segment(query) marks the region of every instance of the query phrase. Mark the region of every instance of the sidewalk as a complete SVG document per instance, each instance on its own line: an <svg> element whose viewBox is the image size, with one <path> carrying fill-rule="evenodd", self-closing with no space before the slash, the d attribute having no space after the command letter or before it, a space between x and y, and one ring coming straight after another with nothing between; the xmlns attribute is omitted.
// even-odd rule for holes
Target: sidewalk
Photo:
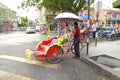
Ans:
<svg viewBox="0 0 120 80"><path fill-rule="evenodd" d="M111 79L116 80L120 80L120 40L113 41L109 41L105 40L107 41L102 41L98 42L97 46L94 46L94 43L90 44L89 49L89 55L86 55L86 51L83 51L81 60L92 66L93 68L99 71L103 74L110 77Z"/></svg>
<svg viewBox="0 0 120 80"><path fill-rule="evenodd" d="M90 43L89 48L89 53L90 54L86 55L86 49L83 50L81 54L82 57L81 58L82 61L88 64L92 67L97 71L98 71L102 74L109 77L111 80L120 80L120 40L113 41L103 40L101 42L101 40L97 42L97 46L95 46L94 40ZM51 35L54 33L48 33Z"/></svg>

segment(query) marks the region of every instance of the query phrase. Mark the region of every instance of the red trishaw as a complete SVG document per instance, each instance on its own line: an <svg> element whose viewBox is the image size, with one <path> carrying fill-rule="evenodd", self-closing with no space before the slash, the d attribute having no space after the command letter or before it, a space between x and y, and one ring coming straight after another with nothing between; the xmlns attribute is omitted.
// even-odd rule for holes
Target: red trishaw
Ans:
<svg viewBox="0 0 120 80"><path fill-rule="evenodd" d="M63 36L62 36L58 38L56 37L46 40L44 40L39 43L38 42L37 49L36 50L28 49L25 51L25 54L28 60L32 59L31 58L31 54L32 55L34 56L36 60L40 60L41 61L45 60L50 63L54 63L53 64L58 62L62 59L63 51L63 47L62 49L63 41L64 43L65 39L68 39Z"/></svg>
<svg viewBox="0 0 120 80"><path fill-rule="evenodd" d="M48 39L49 40L44 40L39 43L36 50L28 49L25 51L25 54L28 60L29 59L30 60L31 59L31 55L34 55L37 60L45 60L50 63L56 63L60 61L62 58L63 50L62 46L63 48L63 44L68 38L64 36L57 35L59 36L60 36L60 37ZM65 12L63 13L58 14L55 18L55 20L67 19L71 19L72 22L73 19L78 21L79 19L79 17L72 13Z"/></svg>

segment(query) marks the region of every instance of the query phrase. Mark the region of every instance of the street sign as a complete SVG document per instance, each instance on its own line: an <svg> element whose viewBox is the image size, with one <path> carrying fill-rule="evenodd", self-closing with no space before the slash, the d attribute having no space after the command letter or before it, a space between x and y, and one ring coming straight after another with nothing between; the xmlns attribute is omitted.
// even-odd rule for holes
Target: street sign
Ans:
<svg viewBox="0 0 120 80"><path fill-rule="evenodd" d="M92 0L85 0L86 2L90 1L91 4Z"/></svg>
<svg viewBox="0 0 120 80"><path fill-rule="evenodd" d="M102 9L103 3L102 1L97 1L94 6L95 12L98 12Z"/></svg>
<svg viewBox="0 0 120 80"><path fill-rule="evenodd" d="M88 6L88 0L86 0L86 1L85 5ZM92 0L89 0L89 4L93 3L92 2Z"/></svg>

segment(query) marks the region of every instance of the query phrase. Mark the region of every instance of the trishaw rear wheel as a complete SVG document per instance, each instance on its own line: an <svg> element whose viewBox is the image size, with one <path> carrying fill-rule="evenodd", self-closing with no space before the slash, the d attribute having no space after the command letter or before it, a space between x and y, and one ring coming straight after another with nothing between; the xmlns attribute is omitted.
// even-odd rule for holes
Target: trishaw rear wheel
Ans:
<svg viewBox="0 0 120 80"><path fill-rule="evenodd" d="M60 62L62 58L63 50L60 46L56 45L52 45L54 46L51 46L48 50L46 54L46 59L48 63L54 64Z"/></svg>
<svg viewBox="0 0 120 80"><path fill-rule="evenodd" d="M80 41L79 46L79 51L81 54L81 52L83 48L83 45ZM72 44L71 47L71 51L74 55L75 53L74 48L74 44Z"/></svg>

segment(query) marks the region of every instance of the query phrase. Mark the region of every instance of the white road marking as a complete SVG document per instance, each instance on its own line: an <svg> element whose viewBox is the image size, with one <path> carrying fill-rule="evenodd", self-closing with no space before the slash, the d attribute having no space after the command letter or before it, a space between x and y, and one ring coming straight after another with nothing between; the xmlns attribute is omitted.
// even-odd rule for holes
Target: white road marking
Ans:
<svg viewBox="0 0 120 80"><path fill-rule="evenodd" d="M46 62L39 61L35 60L28 60L24 58L14 56L4 55L0 55L0 58L4 59L15 60L13 61L23 62L29 64L37 65L45 67L54 68L56 69L60 66L57 64L50 64Z"/></svg>
<svg viewBox="0 0 120 80"><path fill-rule="evenodd" d="M15 74L11 73L6 71L0 70L0 80L36 80L28 77L27 77Z"/></svg>

